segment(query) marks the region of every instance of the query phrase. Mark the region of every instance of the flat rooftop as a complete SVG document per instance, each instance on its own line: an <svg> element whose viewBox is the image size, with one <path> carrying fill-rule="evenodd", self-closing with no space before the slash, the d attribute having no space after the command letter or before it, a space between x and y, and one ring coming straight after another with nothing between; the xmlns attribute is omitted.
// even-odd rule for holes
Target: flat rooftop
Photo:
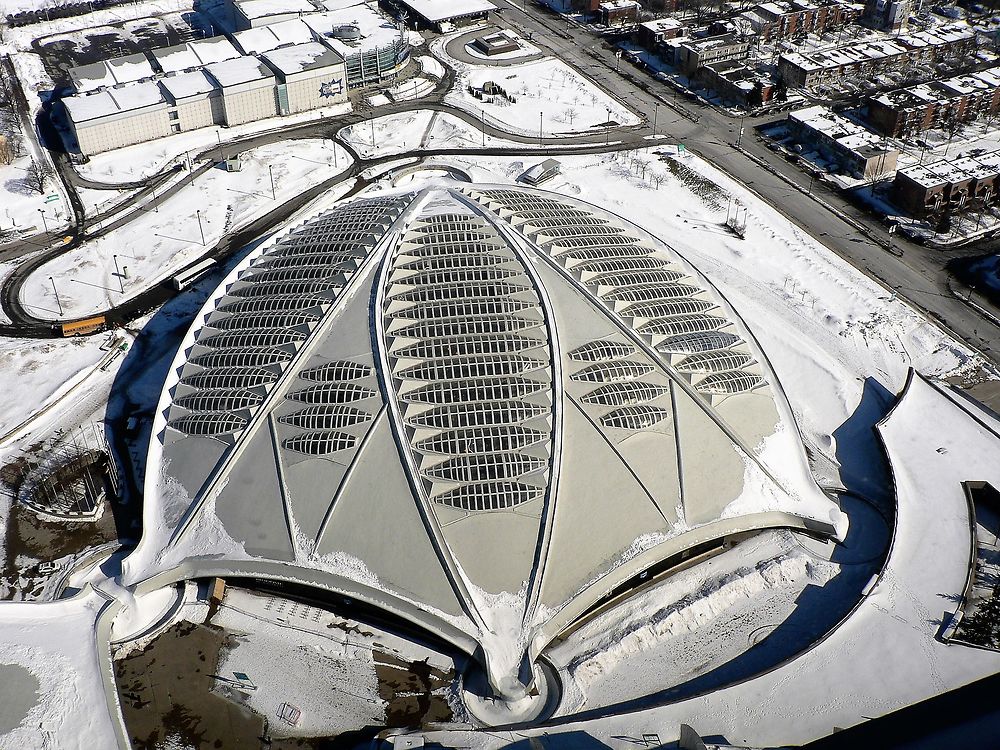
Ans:
<svg viewBox="0 0 1000 750"><path fill-rule="evenodd" d="M292 75L307 71L321 69L344 63L343 57L327 47L317 42L309 42L302 44L283 47L266 52L262 56L271 66L285 75Z"/></svg>
<svg viewBox="0 0 1000 750"><path fill-rule="evenodd" d="M465 16L475 15L494 10L496 6L488 0L401 0L401 2L427 20L435 23Z"/></svg>

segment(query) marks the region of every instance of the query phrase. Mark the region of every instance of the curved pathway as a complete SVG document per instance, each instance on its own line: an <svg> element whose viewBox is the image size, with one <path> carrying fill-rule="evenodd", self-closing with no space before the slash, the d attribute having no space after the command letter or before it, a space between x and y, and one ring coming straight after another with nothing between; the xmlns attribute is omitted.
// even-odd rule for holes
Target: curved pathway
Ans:
<svg viewBox="0 0 1000 750"><path fill-rule="evenodd" d="M527 63L544 58L546 55L540 51L513 57L492 58L480 57L473 55L466 51L465 47L475 39L484 35L501 31L501 27L495 26L483 27L454 38L445 45L445 51L448 56L462 63L479 66L498 67L505 67Z"/></svg>

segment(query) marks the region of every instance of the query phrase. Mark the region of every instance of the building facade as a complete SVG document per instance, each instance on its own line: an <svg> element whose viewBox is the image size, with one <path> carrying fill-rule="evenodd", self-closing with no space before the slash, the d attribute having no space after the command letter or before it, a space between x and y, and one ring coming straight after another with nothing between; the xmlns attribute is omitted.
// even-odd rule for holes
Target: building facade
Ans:
<svg viewBox="0 0 1000 750"><path fill-rule="evenodd" d="M857 18L858 12L856 6L831 0L825 0L815 3L805 0L778 0L756 6L742 15L764 43L807 34L820 34L843 27Z"/></svg>
<svg viewBox="0 0 1000 750"><path fill-rule="evenodd" d="M751 46L751 38L734 34L723 35L694 40L688 40L677 45L674 60L674 64L687 74L691 74L703 66L713 63L728 60L745 58Z"/></svg>
<svg viewBox="0 0 1000 750"><path fill-rule="evenodd" d="M948 79L892 91L868 99L868 120L878 132L895 137L907 137L933 128L952 129L959 125L995 115L1000 109L1000 67L959 76Z"/></svg>
<svg viewBox="0 0 1000 750"><path fill-rule="evenodd" d="M223 36L200 40L135 56L76 68L70 72L79 93L63 98L59 104L83 154L93 154L211 125L234 126L262 119L317 109L346 100L347 90L392 80L409 61L409 45L405 33L392 21L364 2L331 11L324 11L234 33L232 43Z"/></svg>
<svg viewBox="0 0 1000 750"><path fill-rule="evenodd" d="M898 149L889 143L888 139L880 137L861 126L823 107L816 106L789 113L787 120L788 129L798 142L817 151L840 171L848 174L857 179L875 180L895 172L899 153Z"/></svg>
<svg viewBox="0 0 1000 750"><path fill-rule="evenodd" d="M634 0L609 0L605 2L601 2L598 6L598 17L601 24L610 27L630 27L636 24L639 18L640 4Z"/></svg>
<svg viewBox="0 0 1000 750"><path fill-rule="evenodd" d="M636 31L636 42L645 49L655 52L657 45L664 41L681 37L687 32L684 23L674 18L662 18L638 24Z"/></svg>
<svg viewBox="0 0 1000 750"><path fill-rule="evenodd" d="M778 62L779 75L788 87L810 88L825 83L833 83L847 76L871 76L912 63L932 63L947 57L969 60L976 49L976 34L970 29L948 28L921 32L888 40L851 45L812 53L787 53L780 56Z"/></svg>
<svg viewBox="0 0 1000 750"><path fill-rule="evenodd" d="M892 184L891 197L894 203L908 214L919 218L985 208L998 205L997 189L1000 178L1000 153L992 153L981 156L942 161L926 165L916 165L899 170Z"/></svg>

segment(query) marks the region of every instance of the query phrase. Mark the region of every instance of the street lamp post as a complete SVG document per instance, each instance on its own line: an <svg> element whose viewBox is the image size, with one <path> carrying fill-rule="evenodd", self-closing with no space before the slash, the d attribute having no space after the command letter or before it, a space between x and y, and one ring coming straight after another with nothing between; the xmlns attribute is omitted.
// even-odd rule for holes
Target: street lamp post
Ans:
<svg viewBox="0 0 1000 750"><path fill-rule="evenodd" d="M372 142L372 148L374 149L376 145L375 129L374 124L374 117L370 121L371 128Z"/></svg>
<svg viewBox="0 0 1000 750"><path fill-rule="evenodd" d="M543 133L543 112L539 112L539 146L542 147Z"/></svg>
<svg viewBox="0 0 1000 750"><path fill-rule="evenodd" d="M268 168L269 173L272 196L272 200L276 200L276 196L275 183L274 181L272 165L269 165Z"/></svg>
<svg viewBox="0 0 1000 750"><path fill-rule="evenodd" d="M54 278L50 275L49 280L52 286L59 311L60 318L64 314L63 309L61 302L54 280Z"/></svg>
<svg viewBox="0 0 1000 750"><path fill-rule="evenodd" d="M43 208L39 208L37 209L41 216L43 221L43 225L47 234L48 231L47 224L47 220Z"/></svg>
<svg viewBox="0 0 1000 750"><path fill-rule="evenodd" d="M610 117L611 113L611 108L606 107L607 116L606 127L606 145L608 145L610 141L610 135L611 121Z"/></svg>
<svg viewBox="0 0 1000 750"><path fill-rule="evenodd" d="M485 116L485 110L481 107L482 131L482 145L484 149L486 145Z"/></svg>
<svg viewBox="0 0 1000 750"><path fill-rule="evenodd" d="M196 213L200 233L201 237L201 243L203 246L206 244L205 239L201 218L201 214L200 210L197 210Z"/></svg>
<svg viewBox="0 0 1000 750"><path fill-rule="evenodd" d="M124 294L123 276L119 267L117 253L113 257L116 270L116 276L119 280L121 293Z"/></svg>
<svg viewBox="0 0 1000 750"><path fill-rule="evenodd" d="M740 147L743 134L744 130L744 116L740 116L740 125L736 142L736 147L738 148Z"/></svg>

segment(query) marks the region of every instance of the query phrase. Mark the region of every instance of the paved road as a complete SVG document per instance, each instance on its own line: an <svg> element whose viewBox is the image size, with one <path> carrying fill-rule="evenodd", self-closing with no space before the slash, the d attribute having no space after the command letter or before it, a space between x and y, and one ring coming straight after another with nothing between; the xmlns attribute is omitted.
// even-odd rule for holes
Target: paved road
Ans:
<svg viewBox="0 0 1000 750"><path fill-rule="evenodd" d="M890 238L862 212L824 185L812 186L810 178L765 147L750 130L755 120L746 121L740 149L735 147L740 122L717 110L679 99L675 92L615 57L614 50L589 31L533 5L522 6L508 1L510 7L502 14L509 24L531 36L533 43L556 54L588 74L613 95L646 118L647 125L617 132L611 150L651 145L646 138L653 131L678 142L743 183L786 216L858 268L877 279L952 330L959 337L988 354L1000 349L1000 311L984 300L977 300L988 314L954 296L951 277L942 269L950 254L924 248L899 238ZM452 81L450 70L431 98L372 110L362 107L334 122L312 123L236 140L222 145L227 154L283 140L332 135L334 130L376 116L428 108L451 112L475 128L482 128L479 118L439 103ZM0 335L52 336L51 326L22 310L15 294L26 276L46 260L68 248L56 247L21 268L0 290L0 304L15 324L0 327ZM110 313L113 319L128 319L164 299L165 289L150 291ZM304 204L302 196L252 223L259 232L267 231ZM542 139L552 154L595 142L594 135ZM536 144L537 137L511 135L487 124L486 133L512 141ZM229 240L209 253L220 258L239 247ZM417 150L392 157L444 155L455 152ZM513 149L486 149L479 152L497 155L527 153ZM20 252L32 251L48 238L35 238L35 244L23 243ZM380 160L359 160L354 167L359 171ZM204 160L218 152L215 145L196 157ZM126 223L130 215L123 213L116 226ZM244 240L250 237L244 230L237 236Z"/></svg>
<svg viewBox="0 0 1000 750"><path fill-rule="evenodd" d="M995 359L1000 359L1000 310L985 300L977 300L987 314L955 296L951 288L963 289L943 268L955 252L930 249L889 234L868 216L825 185L815 186L809 194L810 177L770 150L755 137L751 126L767 118L746 121L740 149L735 147L741 122L714 108L678 99L671 89L616 57L612 48L585 28L568 22L533 3L507 2L503 16L512 26L532 35L533 44L548 48L595 79L603 87L651 122L656 118L656 129L742 182L779 211L845 259L933 317L963 340ZM959 254L984 253L996 248L996 242L962 250Z"/></svg>

